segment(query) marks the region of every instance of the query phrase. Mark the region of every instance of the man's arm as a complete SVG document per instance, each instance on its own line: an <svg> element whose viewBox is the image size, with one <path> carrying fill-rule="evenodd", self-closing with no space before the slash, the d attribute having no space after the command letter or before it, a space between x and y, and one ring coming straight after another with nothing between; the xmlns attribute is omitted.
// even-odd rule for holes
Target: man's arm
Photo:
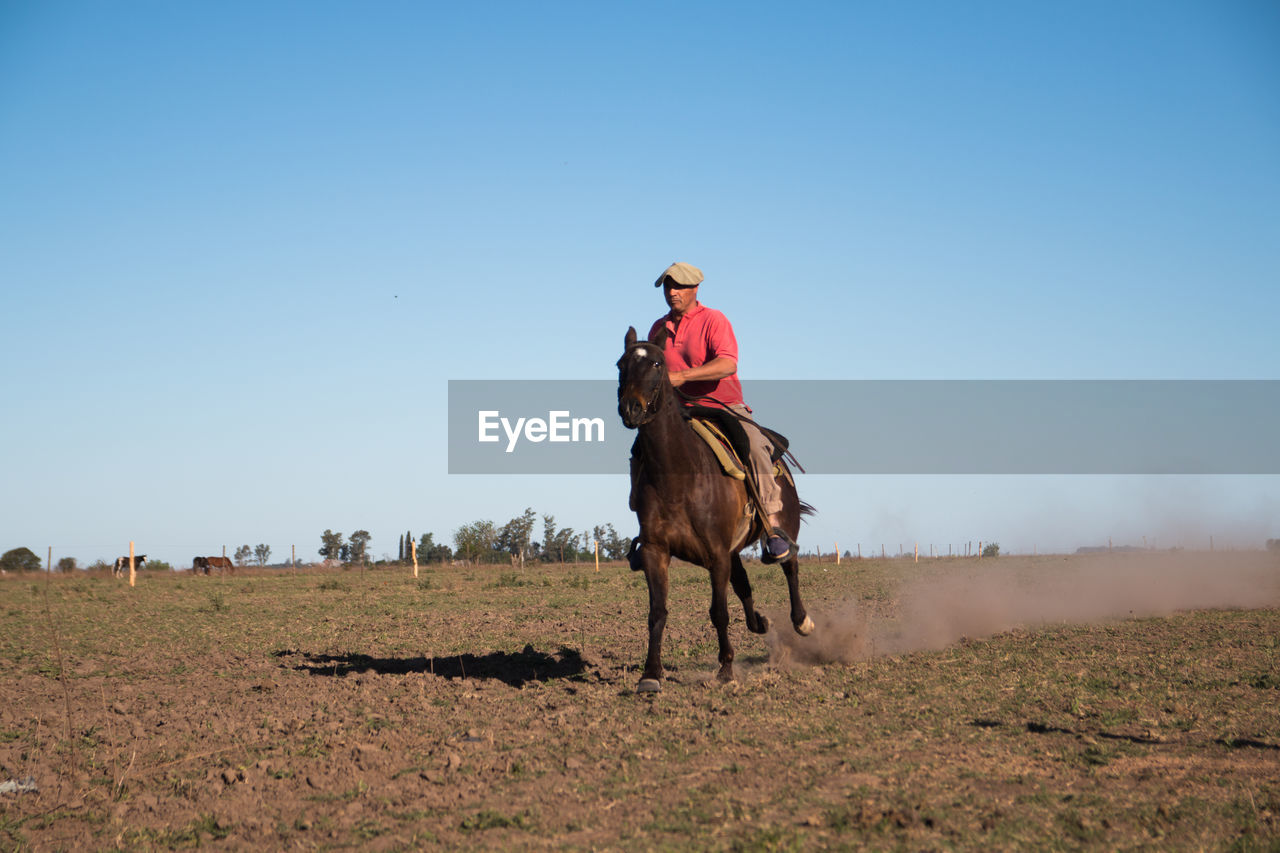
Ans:
<svg viewBox="0 0 1280 853"><path fill-rule="evenodd" d="M730 358L721 356L696 367L681 371L673 371L669 372L670 383L675 387L679 387L689 381L701 381L718 380L736 374L736 361Z"/></svg>

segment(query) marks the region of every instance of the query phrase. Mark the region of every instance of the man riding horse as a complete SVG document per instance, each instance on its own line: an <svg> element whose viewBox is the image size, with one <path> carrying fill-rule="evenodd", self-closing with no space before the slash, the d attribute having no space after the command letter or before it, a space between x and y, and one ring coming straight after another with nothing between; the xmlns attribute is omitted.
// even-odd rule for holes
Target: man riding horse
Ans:
<svg viewBox="0 0 1280 853"><path fill-rule="evenodd" d="M729 410L740 418L749 442L749 465L770 533L765 544L765 558L772 562L781 562L790 556L790 547L779 516L783 506L781 489L774 476L773 445L753 421L751 409L745 404L740 381L737 375L738 346L731 323L724 314L699 302L697 298L703 274L700 268L680 262L671 264L656 280L653 286L662 288L669 312L653 322L647 340L656 340L664 327L667 333L664 349L671 386L677 388L686 405L694 404L716 406ZM633 489L636 461L632 458Z"/></svg>
<svg viewBox="0 0 1280 853"><path fill-rule="evenodd" d="M750 580L738 552L751 541L763 540L765 561L780 563L787 582L792 626L798 634L808 635L816 628L800 598L798 548L794 545L802 518L814 509L800 500L785 460L777 460L778 481L770 460L771 440L760 434L738 443L750 446L748 466L760 470L753 484L726 474L716 453L691 427L684 414L727 414L734 424L749 414L736 376L737 348L731 325L723 315L696 302L702 272L687 264L673 264L658 278L671 311L654 324L648 340L639 340L634 328L628 329L619 366L618 412L626 428L638 430L632 453L631 505L640 523L640 535L631 543L630 567L644 573L649 593L649 645L638 693L659 691L664 674L661 653L667 615L670 560L675 557L707 568L712 588L710 616L719 643L719 679L732 680L734 653L728 631L727 593L730 587L741 601L748 630L759 635L769 631L770 620L755 608ZM755 423L744 419L740 424L749 434L756 431ZM711 404L689 409L687 403Z"/></svg>

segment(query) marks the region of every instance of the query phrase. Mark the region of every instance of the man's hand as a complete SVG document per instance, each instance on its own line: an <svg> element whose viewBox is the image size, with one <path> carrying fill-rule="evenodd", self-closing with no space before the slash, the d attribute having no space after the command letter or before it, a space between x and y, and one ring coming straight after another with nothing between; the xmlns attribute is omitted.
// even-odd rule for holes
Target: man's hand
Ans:
<svg viewBox="0 0 1280 853"><path fill-rule="evenodd" d="M734 374L737 366L733 359L721 356L714 359L702 365L682 371L669 371L668 376L673 387L679 387L687 382L696 381L718 380Z"/></svg>

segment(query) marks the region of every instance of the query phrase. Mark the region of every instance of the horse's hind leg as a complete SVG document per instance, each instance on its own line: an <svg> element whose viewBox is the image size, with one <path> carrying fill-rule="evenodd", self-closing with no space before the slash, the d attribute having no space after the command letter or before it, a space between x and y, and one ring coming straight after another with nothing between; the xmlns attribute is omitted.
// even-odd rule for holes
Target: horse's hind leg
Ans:
<svg viewBox="0 0 1280 853"><path fill-rule="evenodd" d="M747 627L752 633L763 634L767 632L770 626L768 618L755 610L749 577L738 554L734 552L731 556L731 569L730 580L736 594L743 604Z"/></svg>
<svg viewBox="0 0 1280 853"><path fill-rule="evenodd" d="M729 640L728 633L729 618L727 604L727 589L731 574L730 560L724 558L715 561L709 567L712 589L712 598L710 610L710 618L716 630L719 648L719 658L720 668L717 678L722 681L730 681L734 679L733 666L734 652Z"/></svg>
<svg viewBox="0 0 1280 853"><path fill-rule="evenodd" d="M799 566L798 555L794 553L781 564L787 581L790 600L790 617L795 631L802 636L807 636L812 633L815 627L812 619L808 616L800 596L798 572Z"/></svg>
<svg viewBox="0 0 1280 853"><path fill-rule="evenodd" d="M667 618L668 572L670 553L666 548L647 544L640 549L640 561L648 584L650 609L648 620L649 638L647 658L643 675L637 687L637 692L660 692L663 673L661 661L661 651L663 635Z"/></svg>

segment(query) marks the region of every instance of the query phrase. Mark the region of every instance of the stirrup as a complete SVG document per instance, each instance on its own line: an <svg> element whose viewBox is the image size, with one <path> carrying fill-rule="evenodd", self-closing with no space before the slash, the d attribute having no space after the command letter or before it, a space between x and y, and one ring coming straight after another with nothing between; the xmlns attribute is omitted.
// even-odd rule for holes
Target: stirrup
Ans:
<svg viewBox="0 0 1280 853"><path fill-rule="evenodd" d="M643 544L638 536L631 540L631 544L626 556L632 571L642 571L643 567L640 563L640 549Z"/></svg>
<svg viewBox="0 0 1280 853"><path fill-rule="evenodd" d="M798 547L785 531L778 527L774 527L768 535L762 539L762 563L769 564L781 562L791 557L794 550ZM781 541L784 548L780 553L773 553L776 547L775 540Z"/></svg>

